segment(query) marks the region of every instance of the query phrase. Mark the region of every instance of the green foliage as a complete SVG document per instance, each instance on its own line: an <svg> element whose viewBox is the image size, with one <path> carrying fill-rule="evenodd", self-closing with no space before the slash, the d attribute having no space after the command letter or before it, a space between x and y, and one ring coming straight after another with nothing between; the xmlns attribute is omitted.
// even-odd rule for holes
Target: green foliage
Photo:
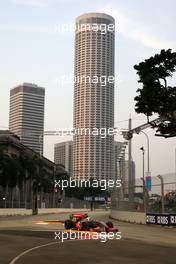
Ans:
<svg viewBox="0 0 176 264"><path fill-rule="evenodd" d="M135 98L136 103L135 108L136 112L145 114L149 123L150 123L149 117L154 114L158 114L161 121L158 123L151 126L157 129L157 135L167 137L171 137L176 136L176 87L168 86L167 82L167 78L173 76L173 74L176 70L176 52L172 52L170 48L167 50L161 50L160 54L156 54L155 56L148 59L134 66L134 68L137 72L139 78L138 82L142 83L142 87L137 90L138 95Z"/></svg>
<svg viewBox="0 0 176 264"><path fill-rule="evenodd" d="M8 186L7 185L11 188L15 187L16 185L20 186L22 182L22 168L17 156L15 155L10 156L9 154L4 151L4 149L1 149L0 152L0 185L4 187Z"/></svg>
<svg viewBox="0 0 176 264"><path fill-rule="evenodd" d="M53 185L53 178L48 173L46 170L44 162L38 155L33 155L33 156L22 153L18 156L14 155L9 155L6 150L1 148L0 151L0 185L4 187L8 186L11 188L17 186L21 187L22 183L29 180L32 182L32 188L34 192L37 192L42 189L44 191L50 191Z"/></svg>
<svg viewBox="0 0 176 264"><path fill-rule="evenodd" d="M44 162L38 155L35 155L32 157L30 169L32 169L30 176L30 177L32 180L32 185L33 191L37 193L38 191L42 190L46 192L50 191L53 185L53 177L52 177L47 173Z"/></svg>
<svg viewBox="0 0 176 264"><path fill-rule="evenodd" d="M64 165L60 164L57 164L56 167L55 175L55 179L58 181L59 180L69 180L70 176L69 174L65 169Z"/></svg>

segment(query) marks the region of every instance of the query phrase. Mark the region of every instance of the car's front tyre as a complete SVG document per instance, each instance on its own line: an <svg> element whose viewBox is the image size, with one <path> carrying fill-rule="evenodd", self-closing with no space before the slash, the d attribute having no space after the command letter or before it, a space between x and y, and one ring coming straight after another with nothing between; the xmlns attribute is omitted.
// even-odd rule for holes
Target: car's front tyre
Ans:
<svg viewBox="0 0 176 264"><path fill-rule="evenodd" d="M65 220L65 229L70 229L74 227L73 222L70 220Z"/></svg>

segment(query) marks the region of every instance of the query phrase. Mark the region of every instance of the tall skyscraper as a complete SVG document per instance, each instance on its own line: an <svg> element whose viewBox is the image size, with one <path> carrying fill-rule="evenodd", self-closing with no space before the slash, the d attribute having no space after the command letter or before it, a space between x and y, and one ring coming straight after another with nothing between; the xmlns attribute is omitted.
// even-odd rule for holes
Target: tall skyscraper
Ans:
<svg viewBox="0 0 176 264"><path fill-rule="evenodd" d="M100 131L104 129L114 128L114 81L108 81L109 77L114 78L115 32L115 23L114 18L106 14L100 13L88 13L77 17L76 21L75 44L75 63L74 76L75 80L74 89L74 129L79 130L82 128L87 128L92 129L96 128ZM108 135L104 137L100 135L91 135L86 134L82 135L75 134L74 137L73 156L74 160L73 169L74 177L80 179L88 179L91 177L98 179L106 179L115 177L114 144L114 135Z"/></svg>
<svg viewBox="0 0 176 264"><path fill-rule="evenodd" d="M132 194L134 195L135 189L135 176L136 172L135 167L135 162L133 161L131 161L131 178L129 183L129 179L128 176L129 166L129 162L126 160L124 163L124 169L121 170L125 170L122 173L122 181L124 190L124 194L128 194L129 192L129 186L130 186Z"/></svg>
<svg viewBox="0 0 176 264"><path fill-rule="evenodd" d="M71 140L69 141L61 142L54 145L54 162L56 165L61 164L65 166L65 170L70 173L71 177L72 176L73 166L73 141Z"/></svg>
<svg viewBox="0 0 176 264"><path fill-rule="evenodd" d="M44 107L45 93L45 89L34 84L24 83L10 90L10 107L9 126L9 130L18 136L19 136L22 143L42 155L43 153L43 143L44 121Z"/></svg>
<svg viewBox="0 0 176 264"><path fill-rule="evenodd" d="M121 151L122 147L124 144L123 142L115 141L114 140L115 154L115 176L116 174L115 178L117 178L115 179L120 178L121 171L119 167L121 166L119 166L120 164L118 163L121 163L122 168L125 160L125 152L119 160L119 157L121 153L122 155Z"/></svg>

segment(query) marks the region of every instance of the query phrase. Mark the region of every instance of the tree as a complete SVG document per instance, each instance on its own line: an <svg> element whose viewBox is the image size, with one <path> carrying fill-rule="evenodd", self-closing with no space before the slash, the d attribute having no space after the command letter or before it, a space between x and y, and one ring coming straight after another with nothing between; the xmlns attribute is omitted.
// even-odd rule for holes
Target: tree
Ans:
<svg viewBox="0 0 176 264"><path fill-rule="evenodd" d="M30 157L29 164L29 169L28 167L29 173L29 179L30 179L32 184L33 198L33 204L32 206L33 214L37 214L38 212L38 196L39 192L46 192L50 190L53 185L53 179L48 173L46 169L44 161L37 155L32 155L34 156Z"/></svg>
<svg viewBox="0 0 176 264"><path fill-rule="evenodd" d="M173 76L173 74L176 70L176 52L172 52L170 48L167 50L161 50L160 54L156 54L156 55L134 66L134 68L137 72L139 78L138 82L142 84L142 88L137 89L138 95L133 99L136 101L135 110L138 113L144 113L147 117L147 121L152 127L157 129L155 134L158 136L168 137L172 137L176 136L176 87L168 85L168 78ZM150 117L154 114L158 114L160 121L157 123L150 123Z"/></svg>
<svg viewBox="0 0 176 264"><path fill-rule="evenodd" d="M23 181L22 168L17 155L7 153L7 149L6 148L1 146L0 149L0 186L2 186L4 192L7 199L7 196L12 203L12 208L13 206L13 191L15 186L21 187Z"/></svg>
<svg viewBox="0 0 176 264"><path fill-rule="evenodd" d="M7 186L8 182L8 175L7 170L9 170L10 166L9 167L11 159L9 155L5 153L5 149L1 147L0 150L0 187L1 185L4 189Z"/></svg>
<svg viewBox="0 0 176 264"><path fill-rule="evenodd" d="M33 211L38 208L37 199L39 191L41 192L50 192L53 185L53 178L48 172L44 160L40 158L38 154L32 155L22 152L18 154L20 155L9 154L6 148L0 145L0 185L6 192L6 196L9 191L8 197L10 196L13 202L13 191L14 187L19 186L19 191L23 189L25 197L25 205L28 199L29 204L33 201L32 205ZM28 185L28 191L23 187Z"/></svg>
<svg viewBox="0 0 176 264"><path fill-rule="evenodd" d="M57 164L55 168L55 172L54 179L55 180L58 182L60 181L61 183L64 179L65 180L69 182L70 177L69 173L65 170L65 166L62 164ZM65 196L65 194L69 193L69 189L67 186L66 190L62 190L62 188L57 188L57 190L61 196Z"/></svg>
<svg viewBox="0 0 176 264"><path fill-rule="evenodd" d="M57 164L56 166L55 177L57 181L60 180L69 180L70 176L68 172L65 170L65 166L61 164Z"/></svg>
<svg viewBox="0 0 176 264"><path fill-rule="evenodd" d="M20 184L21 181L20 168L17 157L16 155L9 155L9 154L2 151L1 150L0 157L0 185L4 187L8 186L7 185L11 188L15 187L16 185Z"/></svg>

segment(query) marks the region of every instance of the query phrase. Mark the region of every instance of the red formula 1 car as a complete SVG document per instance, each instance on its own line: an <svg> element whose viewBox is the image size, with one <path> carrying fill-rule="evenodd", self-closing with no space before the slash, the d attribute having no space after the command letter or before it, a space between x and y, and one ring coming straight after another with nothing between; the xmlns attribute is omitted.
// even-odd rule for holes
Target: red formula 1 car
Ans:
<svg viewBox="0 0 176 264"><path fill-rule="evenodd" d="M89 217L88 214L74 213L70 215L70 219L65 220L65 229L70 229L83 231L87 231L104 232L118 232L118 228L114 228L113 223L109 221L107 222L106 223L101 221L95 220Z"/></svg>

